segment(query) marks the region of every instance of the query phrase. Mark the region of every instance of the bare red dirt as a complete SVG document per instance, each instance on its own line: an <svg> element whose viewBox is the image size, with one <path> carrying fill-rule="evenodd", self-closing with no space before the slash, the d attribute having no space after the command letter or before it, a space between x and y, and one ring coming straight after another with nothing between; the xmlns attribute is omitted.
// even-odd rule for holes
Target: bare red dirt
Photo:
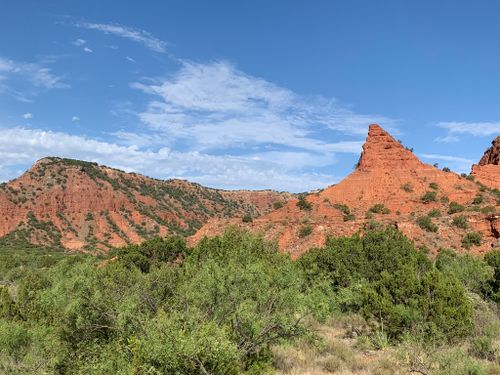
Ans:
<svg viewBox="0 0 500 375"><path fill-rule="evenodd" d="M379 223L394 225L419 245L425 246L435 253L441 247L453 248L459 251L466 251L461 242L467 233L476 231L482 234L482 245L472 247L470 251L477 253L485 252L498 245L498 231L497 200L494 194L475 182L451 172L446 172L424 163L378 125L369 126L368 136L356 169L338 184L327 188L320 192L308 195L305 199L310 204L310 209L300 209L297 205L298 199L292 199L283 207L259 218L248 224L237 219L227 220L212 219L189 240L194 243L204 236L210 236L220 233L226 225L235 225L263 233L266 237L277 241L281 250L297 257L312 247L324 245L327 236L350 235ZM429 232L418 225L417 218L428 215L430 211L439 216L431 219L437 227L437 232ZM452 224L453 219L462 214L468 220L468 228L463 229ZM448 213L452 200L466 209L458 213Z"/></svg>

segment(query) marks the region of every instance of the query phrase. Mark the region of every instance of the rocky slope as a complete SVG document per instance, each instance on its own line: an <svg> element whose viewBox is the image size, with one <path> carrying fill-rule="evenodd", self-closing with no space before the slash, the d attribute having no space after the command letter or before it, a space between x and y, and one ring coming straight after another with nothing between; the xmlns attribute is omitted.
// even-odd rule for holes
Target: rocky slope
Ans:
<svg viewBox="0 0 500 375"><path fill-rule="evenodd" d="M485 153L478 164L472 166L472 175L481 183L493 189L500 189L500 135L493 140L492 145Z"/></svg>
<svg viewBox="0 0 500 375"><path fill-rule="evenodd" d="M105 249L130 243L136 243L157 235L176 234L187 235L192 234L210 218L241 217L245 215L256 217L269 211L276 202L285 203L291 195L269 191L227 191L207 188L200 185L181 180L157 180L133 173L129 173L84 161L56 158L44 158L33 165L31 169L15 180L0 185L0 245L27 243L76 249Z"/></svg>
<svg viewBox="0 0 500 375"><path fill-rule="evenodd" d="M441 170L421 162L417 157L377 125L371 125L359 162L354 171L341 182L322 191L299 199L293 198L281 208L257 219L250 223L244 223L239 220L211 220L192 237L190 241L195 242L205 235L212 235L228 224L236 225L265 233L265 237L277 240L281 249L297 257L309 248L324 244L327 236L349 235L383 223L396 226L419 245L424 245L434 252L441 247L451 247L460 251L469 248L475 252L484 252L499 244L499 220L496 214L500 202L494 192L475 182L472 177L462 177L452 172ZM480 245L470 245L471 240L476 232L481 234Z"/></svg>

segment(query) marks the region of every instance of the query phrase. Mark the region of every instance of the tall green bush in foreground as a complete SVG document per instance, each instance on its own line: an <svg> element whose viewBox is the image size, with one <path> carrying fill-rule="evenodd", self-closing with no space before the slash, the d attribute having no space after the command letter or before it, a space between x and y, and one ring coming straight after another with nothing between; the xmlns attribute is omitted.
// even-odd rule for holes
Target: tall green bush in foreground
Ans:
<svg viewBox="0 0 500 375"><path fill-rule="evenodd" d="M298 267L288 256L277 251L277 246L257 236L234 229L226 232L223 236L202 240L195 248L187 248L182 240L177 237L150 241L115 251L105 264L94 258L83 259L77 262L63 261L48 270L29 272L19 283L16 299L3 290L0 301L0 371L30 373L40 372L69 374L94 373L198 374L203 372L221 374L262 373L270 364L270 345L290 340L308 333L305 316L325 317L331 311L331 290L321 282L309 283ZM55 351L42 349L44 342L50 342Z"/></svg>
<svg viewBox="0 0 500 375"><path fill-rule="evenodd" d="M367 232L362 238L358 235L345 238L330 238L325 248L313 250L304 256L300 261L305 269L316 271L309 276L313 279L322 276L327 278L338 295L349 297L340 301L344 310L361 312L374 328L384 332L391 338L396 339L407 333L413 333L437 341L453 341L465 337L472 325L472 310L465 293L465 289L453 275L445 274L435 269L424 251L415 249L411 241L395 229L389 227L383 230Z"/></svg>
<svg viewBox="0 0 500 375"><path fill-rule="evenodd" d="M202 239L197 246L191 248L179 237L157 239L115 250L103 260L95 257L59 257L57 261L37 260L12 254L0 254L0 268L4 282L0 289L0 373L92 374L263 374L271 368L271 346L278 344L290 345L297 338L311 338L311 321L322 321L341 312L361 314L371 326L372 334L383 342L395 343L411 334L425 343L456 342L468 334L472 326L471 306L465 294L466 288L489 298L498 298L500 259L496 251L487 256L486 263L473 257L459 257L448 251L441 252L434 264L423 249L417 249L403 234L392 228L367 230L363 236L329 238L324 248L314 249L296 261L278 251L277 245L258 236L232 228L220 236ZM482 341L477 342L475 353L487 353L483 348L489 336L481 333Z"/></svg>

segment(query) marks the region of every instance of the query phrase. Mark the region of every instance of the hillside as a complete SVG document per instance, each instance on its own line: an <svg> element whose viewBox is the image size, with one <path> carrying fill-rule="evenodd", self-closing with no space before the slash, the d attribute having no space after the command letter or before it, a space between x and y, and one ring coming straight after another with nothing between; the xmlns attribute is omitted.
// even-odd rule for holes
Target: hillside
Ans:
<svg viewBox="0 0 500 375"><path fill-rule="evenodd" d="M493 189L500 189L500 135L492 141L492 146L485 151L485 153L477 165L473 165L472 169L472 173L478 181L487 186Z"/></svg>
<svg viewBox="0 0 500 375"><path fill-rule="evenodd" d="M468 249L475 252L484 252L498 245L500 222L497 215L499 198L495 192L477 183L469 176L464 177L447 170L443 171L422 162L408 149L377 125L371 125L359 162L353 172L338 184L300 199L293 198L283 207L255 220L251 223L243 223L239 220L211 220L191 239L194 243L204 236L218 233L218 228L232 224L265 233L266 237L277 240L282 251L289 252L295 257L315 246L323 246L327 236L349 235L383 223L395 226L418 244L426 246L434 253L441 247L452 248L461 251Z"/></svg>
<svg viewBox="0 0 500 375"><path fill-rule="evenodd" d="M245 215L258 216L268 211L276 201L284 202L289 198L289 194L266 191L229 191L207 188L197 184L175 179L163 181L83 161L48 157L40 160L19 178L0 185L0 208L3 217L0 223L0 244L27 243L72 249L105 249L130 243L137 243L152 237L172 234L191 235L210 218L241 217Z"/></svg>

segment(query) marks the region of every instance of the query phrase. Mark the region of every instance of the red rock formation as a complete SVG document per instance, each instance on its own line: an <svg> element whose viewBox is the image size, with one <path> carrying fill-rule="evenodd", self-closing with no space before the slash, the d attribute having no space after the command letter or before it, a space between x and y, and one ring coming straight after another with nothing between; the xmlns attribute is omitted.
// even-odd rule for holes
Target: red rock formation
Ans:
<svg viewBox="0 0 500 375"><path fill-rule="evenodd" d="M211 217L223 217L241 216L247 213L258 216L268 211L276 201L286 202L289 195L268 191L227 191L207 188L200 185L181 180L157 180L133 173L129 173L87 162L56 158L46 158L39 161L28 171L18 178L0 186L0 238L0 243L25 242L76 249L96 247L103 249L128 243L136 243L156 235L177 234L191 234Z"/></svg>
<svg viewBox="0 0 500 375"><path fill-rule="evenodd" d="M311 206L311 210L301 210L297 205L297 199L292 199L281 209L272 212L250 223L243 223L239 220L211 220L190 240L194 243L203 236L219 233L226 224L233 224L263 232L267 238L277 240L281 249L295 257L312 247L324 244L327 236L350 235L364 228L374 220L387 224L395 225L419 245L424 245L434 251L442 247L452 247L458 250L462 250L461 240L467 231L478 230L483 234L483 245L473 249L477 252L487 251L497 240L493 234L486 214L479 212L479 205L475 206L476 210L460 213L467 216L471 228L467 230L457 228L450 224L455 215L448 215L449 202L453 201L466 206L471 206L473 199L479 194L483 195L483 206L496 204L496 198L489 192L480 192L480 188L476 183L451 172L445 172L422 162L409 150L403 146L378 125L371 125L358 165L352 173L338 184L327 188L321 192L308 195L306 199ZM425 215L432 209L440 210L441 217L432 219L438 227L438 232L434 233L423 230L416 222L417 217ZM301 228L308 225L312 226L312 234L300 237ZM422 197L427 194L431 200L425 203ZM386 213L370 212L379 211Z"/></svg>
<svg viewBox="0 0 500 375"><path fill-rule="evenodd" d="M495 189L500 189L500 135L493 140L492 145L485 153L478 164L472 166L472 175L475 176L476 180L480 182L486 186Z"/></svg>
<svg viewBox="0 0 500 375"><path fill-rule="evenodd" d="M490 164L496 165L500 165L500 136L498 136L492 141L492 145L485 153L481 159L479 163L480 166L482 166Z"/></svg>

